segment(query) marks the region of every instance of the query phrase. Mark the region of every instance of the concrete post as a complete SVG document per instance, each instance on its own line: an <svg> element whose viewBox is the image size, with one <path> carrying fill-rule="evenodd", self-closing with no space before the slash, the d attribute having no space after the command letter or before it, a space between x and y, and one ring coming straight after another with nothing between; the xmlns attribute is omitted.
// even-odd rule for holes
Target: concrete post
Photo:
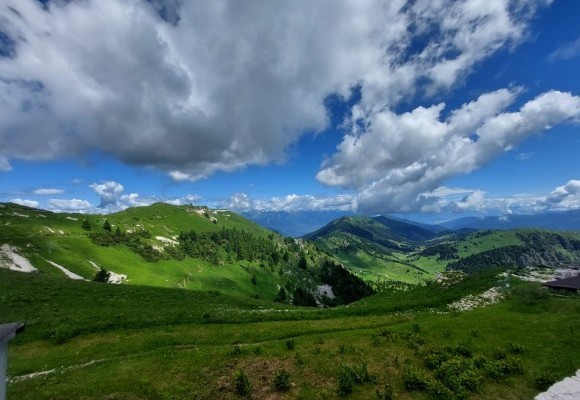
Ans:
<svg viewBox="0 0 580 400"><path fill-rule="evenodd" d="M24 330L25 324L23 323L12 323L8 324L0 325L0 400L6 400L7 372L7 343L16 336L16 335Z"/></svg>
<svg viewBox="0 0 580 400"><path fill-rule="evenodd" d="M7 379L6 375L7 369L7 346L4 342L0 340L0 400L6 400L6 385Z"/></svg>

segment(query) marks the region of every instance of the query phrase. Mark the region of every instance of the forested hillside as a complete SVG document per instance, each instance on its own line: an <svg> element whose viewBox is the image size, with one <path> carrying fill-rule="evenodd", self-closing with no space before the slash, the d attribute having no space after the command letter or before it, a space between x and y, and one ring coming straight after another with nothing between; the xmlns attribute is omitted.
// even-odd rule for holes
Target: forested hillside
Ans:
<svg viewBox="0 0 580 400"><path fill-rule="evenodd" d="M0 210L0 243L3 247L0 259L4 267L10 268L18 257L23 258L41 273L63 278L70 277L146 285L176 287L198 290L214 290L302 305L338 304L355 300L372 292L365 283L340 265L339 261L313 244L301 239L285 238L227 210L212 210L205 207L179 206L158 203L147 207L132 208L118 213L105 215L58 214L11 204L3 204Z"/></svg>
<svg viewBox="0 0 580 400"><path fill-rule="evenodd" d="M418 226L380 216L371 218L365 217L347 217L336 220L315 232L305 236L336 256L346 265L359 275L379 288L389 287L420 283L435 278L438 273L445 270L459 270L470 273L496 267L525 268L542 266L553 268L580 264L580 234L571 232L561 232L538 229L503 230L480 230L464 229L453 231Z"/></svg>

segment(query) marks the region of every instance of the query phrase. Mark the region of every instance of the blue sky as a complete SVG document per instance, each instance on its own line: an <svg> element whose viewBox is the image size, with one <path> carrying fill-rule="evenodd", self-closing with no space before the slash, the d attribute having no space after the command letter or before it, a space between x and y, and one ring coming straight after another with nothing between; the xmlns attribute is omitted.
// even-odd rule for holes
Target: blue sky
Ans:
<svg viewBox="0 0 580 400"><path fill-rule="evenodd" d="M133 0L67 1L3 0L0 5L0 199L57 211L108 212L158 201L201 204L237 210L342 210L365 214L394 213L426 221L439 221L461 216L552 211L580 208L580 45L580 2L539 0L457 1L385 1L287 2L249 1L183 2L172 0Z"/></svg>

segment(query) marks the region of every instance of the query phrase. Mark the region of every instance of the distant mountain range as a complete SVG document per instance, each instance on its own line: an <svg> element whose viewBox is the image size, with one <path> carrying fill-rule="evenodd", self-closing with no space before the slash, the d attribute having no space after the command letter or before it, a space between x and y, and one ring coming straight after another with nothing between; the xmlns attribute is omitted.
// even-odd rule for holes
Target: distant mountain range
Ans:
<svg viewBox="0 0 580 400"><path fill-rule="evenodd" d="M381 216L371 217L378 221L382 218L387 218L382 221L396 229L394 225L395 221L421 228L428 231L439 233L449 230L475 229L502 229L535 228L570 231L580 231L580 209L571 211L543 213L531 215L512 215L477 217L464 217L438 224L426 224L406 219L389 216ZM334 220L343 217L354 216L354 214L344 211L249 211L241 214L262 226L287 236L300 237L314 232Z"/></svg>
<svg viewBox="0 0 580 400"><path fill-rule="evenodd" d="M464 228L483 229L505 229L528 228L539 228L555 230L576 231L580 231L580 210L572 210L570 211L542 213L531 215L509 215L497 216L475 217L466 217L442 223L441 226L453 230Z"/></svg>
<svg viewBox="0 0 580 400"><path fill-rule="evenodd" d="M257 223L262 226L277 232L286 236L295 237L299 237L316 230L336 219L342 217L353 214L345 211L294 211L290 212L286 211L251 211L242 213L243 216Z"/></svg>
<svg viewBox="0 0 580 400"><path fill-rule="evenodd" d="M461 270L465 272L473 272L493 267L511 267L524 268L540 266L554 267L572 265L578 265L580 261L580 234L576 233L535 228L501 229L476 229L454 225L460 229L452 230L436 225L419 224L383 216L372 217L354 216L339 218L312 233L303 236L337 257L352 270L369 281L374 282L380 287L394 281L409 284L416 284L432 278L439 272L449 269ZM475 220L463 219L467 226Z"/></svg>

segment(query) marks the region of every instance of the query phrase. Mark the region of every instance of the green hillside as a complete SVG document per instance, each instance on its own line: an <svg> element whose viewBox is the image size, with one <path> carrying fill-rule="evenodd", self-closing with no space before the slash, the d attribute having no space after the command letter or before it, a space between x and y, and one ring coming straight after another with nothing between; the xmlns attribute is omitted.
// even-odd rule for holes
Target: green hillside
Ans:
<svg viewBox="0 0 580 400"><path fill-rule="evenodd" d="M578 297L551 296L534 285L513 280L510 291L500 290L504 300L494 305L465 312L451 311L447 305L472 295L477 295L498 284L497 271L472 275L449 284L433 284L398 293L384 292L347 306L326 309L304 308L218 293L131 285L108 285L0 270L0 323L24 320L27 328L9 345L8 398L19 399L233 399L244 398L265 399L335 399L341 397L352 399L400 398L450 399L531 398L553 382L574 373L580 356L578 333L580 326Z"/></svg>
<svg viewBox="0 0 580 400"><path fill-rule="evenodd" d="M377 287L393 286L394 282L405 284L418 284L434 278L437 273L450 269L472 272L488 268L507 266L523 269L540 266L556 267L580 263L580 234L569 232L559 232L536 229L519 230L445 231L438 232L397 220L381 217L345 217L334 221L317 231L306 236L320 246L335 255L354 272Z"/></svg>
<svg viewBox="0 0 580 400"><path fill-rule="evenodd" d="M27 329L9 344L8 397L18 399L238 399L350 398L354 399L401 398L448 399L531 398L554 382L576 372L579 349L578 295L552 294L533 284L506 277L503 269L491 268L512 258L525 264L551 260L559 263L577 258L578 235L536 230L514 231L446 232L419 240L422 231L402 229L362 217L340 220L313 240L284 238L231 212L190 206L153 205L108 215L59 214L3 203L0 216L0 323L24 321ZM384 266L400 264L400 278L414 284L447 268L470 272L445 271L443 280L392 291L397 285L382 285L386 290L372 295L369 287L328 252L333 251L359 276L374 278L378 288L381 275L394 274ZM90 281L102 267L128 278L118 285ZM364 269L356 264L365 257L385 263ZM28 261L39 270L30 274L6 269L26 266ZM331 287L336 299L327 298L317 289ZM299 307L293 306L325 303L336 307ZM81 279L70 279L64 272L78 274Z"/></svg>
<svg viewBox="0 0 580 400"><path fill-rule="evenodd" d="M111 215L90 215L53 213L12 204L2 204L0 208L0 246L4 246L0 256L0 261L7 266L10 262L7 252L22 256L32 264L41 274L66 279L65 272L76 274L79 278L92 279L101 268L126 284L182 288L196 290L216 290L232 294L278 301L315 304L315 300L336 303L351 301L369 292L364 283L342 269L334 258L304 240L285 238L227 210L212 210L204 207L178 206L159 203L146 207L131 208ZM317 288L324 284L332 284L337 299L325 298Z"/></svg>

